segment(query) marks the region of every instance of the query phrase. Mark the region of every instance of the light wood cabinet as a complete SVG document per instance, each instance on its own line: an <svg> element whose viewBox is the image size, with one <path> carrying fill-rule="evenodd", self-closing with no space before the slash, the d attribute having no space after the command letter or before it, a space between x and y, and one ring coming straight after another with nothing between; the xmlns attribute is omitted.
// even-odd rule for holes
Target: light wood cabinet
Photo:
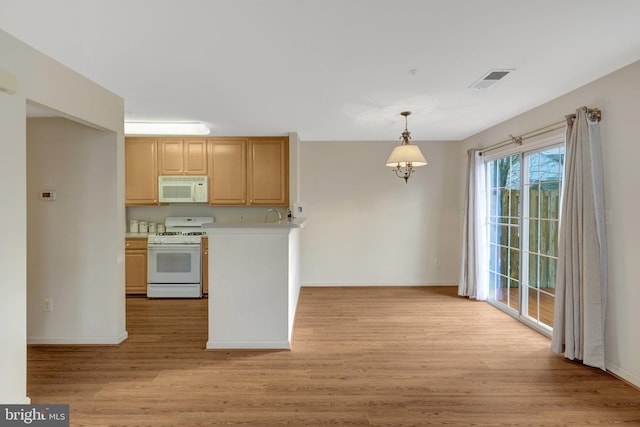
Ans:
<svg viewBox="0 0 640 427"><path fill-rule="evenodd" d="M288 138L284 137L270 138L249 139L248 144L247 187L249 205L265 205L269 206L282 205L288 205L289 192L288 177Z"/></svg>
<svg viewBox="0 0 640 427"><path fill-rule="evenodd" d="M156 205L158 204L157 139L153 138L125 138L125 205Z"/></svg>
<svg viewBox="0 0 640 427"><path fill-rule="evenodd" d="M203 294L208 294L208 274L209 270L208 268L209 264L208 253L208 236L203 236L201 241L202 253L201 265L202 279L202 284Z"/></svg>
<svg viewBox="0 0 640 427"><path fill-rule="evenodd" d="M147 238L125 238L125 286L126 294L146 294L147 290Z"/></svg>
<svg viewBox="0 0 640 427"><path fill-rule="evenodd" d="M287 206L289 197L288 166L288 137L262 137L260 138L247 138L209 139L209 175L210 179L209 196L209 205L226 205Z"/></svg>
<svg viewBox="0 0 640 427"><path fill-rule="evenodd" d="M247 139L217 139L209 141L209 182L209 204L214 205L245 205L247 202L246 158L247 146Z"/></svg>
<svg viewBox="0 0 640 427"><path fill-rule="evenodd" d="M207 140L196 138L181 139L173 138L163 138L158 140L159 162L159 175L207 175Z"/></svg>

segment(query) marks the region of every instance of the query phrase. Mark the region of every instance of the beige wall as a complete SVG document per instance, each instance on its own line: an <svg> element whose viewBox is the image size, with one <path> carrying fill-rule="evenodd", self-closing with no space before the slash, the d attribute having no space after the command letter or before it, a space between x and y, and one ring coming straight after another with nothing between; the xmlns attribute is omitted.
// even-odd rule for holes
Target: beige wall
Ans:
<svg viewBox="0 0 640 427"><path fill-rule="evenodd" d="M466 150L471 147L484 147L507 138L509 134L518 135L558 121L582 106L599 107L603 113L601 128L605 181L605 209L610 211L611 222L607 226L609 263L609 282L606 323L606 345L605 354L606 368L640 387L640 342L637 331L640 324L638 273L637 267L640 256L640 223L637 218L640 207L637 184L640 180L638 132L636 128L640 109L640 62L636 62L539 107L465 140L460 148L459 158L466 162ZM459 192L461 207L464 188L462 168Z"/></svg>
<svg viewBox="0 0 640 427"><path fill-rule="evenodd" d="M124 274L124 172L123 127L124 105L123 100L0 30L0 68L17 78L17 91L13 95L0 91L0 148L2 164L0 171L0 180L8 184L3 194L3 207L0 211L0 306L0 338L3 348L0 354L0 403L28 403L26 394L27 245L26 156L26 101L30 100L58 111L65 116L114 132L113 142L116 162L111 166L116 172L114 181L106 184L112 186L116 201L110 208L115 220L113 225L109 225L107 246L113 248L108 258L116 272L118 283L112 284L107 296L102 303L111 304L114 308L108 322L121 332L125 333ZM89 174L77 178L88 179Z"/></svg>
<svg viewBox="0 0 640 427"><path fill-rule="evenodd" d="M108 234L119 228L112 208L116 203L116 154L115 133L99 130L62 118L27 119L27 330L28 343L116 344L125 338L123 327L112 320L120 318L112 295L121 293L124 289L117 289L120 282L115 255L118 242ZM54 202L40 199L40 192L55 190L58 196ZM44 298L52 298L54 311L43 312Z"/></svg>
<svg viewBox="0 0 640 427"><path fill-rule="evenodd" d="M382 284L396 285L451 284L457 283L460 240L460 215L458 201L460 160L458 142L412 142L420 147L429 164L418 168L407 184L384 165L385 161L398 141L380 142L353 141L347 142L316 142L302 141L300 149L300 166L301 172L300 193L308 223L302 231L302 285L359 285Z"/></svg>

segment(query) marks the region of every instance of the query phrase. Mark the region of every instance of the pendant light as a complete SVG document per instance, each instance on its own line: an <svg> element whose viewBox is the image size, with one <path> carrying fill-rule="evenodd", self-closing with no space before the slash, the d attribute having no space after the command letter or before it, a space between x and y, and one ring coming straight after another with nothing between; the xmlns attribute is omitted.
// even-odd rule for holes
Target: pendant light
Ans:
<svg viewBox="0 0 640 427"><path fill-rule="evenodd" d="M405 118L405 129L401 135L402 143L399 147L394 148L386 163L386 166L394 168L397 177L404 178L406 184L415 167L427 165L428 164L425 158L421 152L418 146L410 144L409 140L411 139L410 133L407 128L407 117L412 113L408 111L399 113Z"/></svg>

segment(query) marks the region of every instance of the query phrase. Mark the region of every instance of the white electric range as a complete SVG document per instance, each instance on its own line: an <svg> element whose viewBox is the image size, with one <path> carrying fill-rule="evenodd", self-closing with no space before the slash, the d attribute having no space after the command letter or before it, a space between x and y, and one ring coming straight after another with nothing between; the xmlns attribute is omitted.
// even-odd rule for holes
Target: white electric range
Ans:
<svg viewBox="0 0 640 427"><path fill-rule="evenodd" d="M207 233L201 229L202 224L215 222L215 217L167 217L165 221L166 231L162 233L150 234L147 241L148 257L147 275L148 280L147 289L147 296L153 298L202 298L201 238Z"/></svg>

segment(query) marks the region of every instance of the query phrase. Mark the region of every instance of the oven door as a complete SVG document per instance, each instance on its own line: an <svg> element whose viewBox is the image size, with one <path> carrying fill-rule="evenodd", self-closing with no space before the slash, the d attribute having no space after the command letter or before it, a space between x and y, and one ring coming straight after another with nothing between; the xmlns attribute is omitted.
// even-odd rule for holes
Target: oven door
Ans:
<svg viewBox="0 0 640 427"><path fill-rule="evenodd" d="M152 284L156 283L161 284L201 284L201 249L199 244L148 244L148 283Z"/></svg>

